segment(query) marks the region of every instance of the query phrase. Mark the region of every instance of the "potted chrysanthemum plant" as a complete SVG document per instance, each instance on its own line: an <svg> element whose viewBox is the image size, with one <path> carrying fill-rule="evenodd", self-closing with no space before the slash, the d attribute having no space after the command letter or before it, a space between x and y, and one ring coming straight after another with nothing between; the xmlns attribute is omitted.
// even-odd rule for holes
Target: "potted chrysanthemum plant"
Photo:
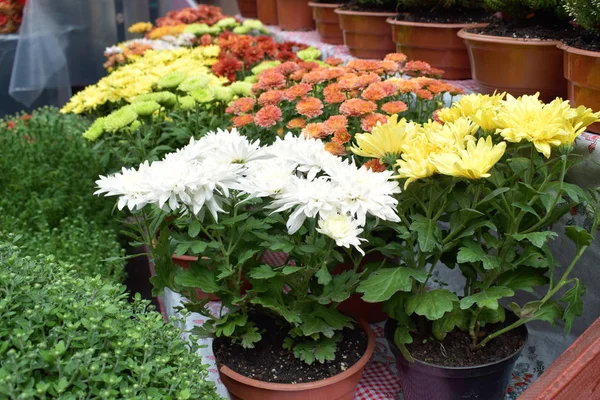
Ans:
<svg viewBox="0 0 600 400"><path fill-rule="evenodd" d="M291 133L268 147L252 143L235 130L210 133L160 161L140 165L139 169L124 169L122 173L98 180L99 192L119 196L118 207L127 207L138 213L138 233L151 250L157 274L152 279L156 294L166 287L190 297L184 307L205 314L208 320L198 332L216 337L213 346L222 379L233 396L242 399L261 397L280 400L296 396L345 399L357 383L374 347L373 335L365 321L356 321L338 310L338 305L353 294L360 282L376 270L391 263L385 260L364 265L363 258L385 243L370 236L382 221L398 221L395 195L401 190L389 171L377 173L329 154L318 140L294 137ZM191 248L200 258L186 269L174 267L171 257L176 247ZM224 305L218 315L212 315L203 307L209 299L196 299L195 288L218 295ZM261 260L264 251L284 251L288 256L283 265L271 266ZM182 241L172 228L174 224L180 229L187 226L187 241ZM341 272L334 270L342 260L351 260L351 268Z"/></svg>
<svg viewBox="0 0 600 400"><path fill-rule="evenodd" d="M366 301L383 302L391 318L386 327L386 336L396 356L405 399L460 399L469 396L488 399L503 399L513 366L527 340L526 323L538 320L554 323L562 320L567 331L582 310L581 296L586 289L572 272L582 254L589 245L600 223L600 210L596 191L586 191L565 181L566 174L577 161L573 151L573 140L600 116L583 107L572 109L567 102L558 99L548 104L541 103L536 95L517 98L502 95L472 95L463 97L454 107L437 112L437 122L419 124L393 119L369 133L357 136L354 151L362 156L378 158L381 163L396 171L405 188L398 196L399 224L391 225L397 231L399 266L382 269L370 275L359 287ZM569 265L557 265L547 244L559 234L550 228L574 206L587 206L593 220L592 227L567 226L564 234L574 242L577 252ZM545 288L545 295L524 304L518 304L511 299L517 291L530 291ZM443 279L449 269L456 269L465 284L449 287L456 279Z"/></svg>

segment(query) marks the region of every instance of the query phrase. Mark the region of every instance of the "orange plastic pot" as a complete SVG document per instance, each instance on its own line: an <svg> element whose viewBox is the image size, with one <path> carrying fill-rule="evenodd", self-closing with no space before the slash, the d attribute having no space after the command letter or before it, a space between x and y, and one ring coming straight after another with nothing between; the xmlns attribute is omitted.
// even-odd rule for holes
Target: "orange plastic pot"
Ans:
<svg viewBox="0 0 600 400"><path fill-rule="evenodd" d="M473 78L477 83L481 92L489 94L495 91L502 92L506 91L514 96L527 94L532 95L539 91L541 100L548 102L557 97L565 98L567 93L567 83L563 75L563 53L557 46L560 42L547 40L525 39L493 36L476 34L462 29L458 34L466 43L470 59Z"/></svg>
<svg viewBox="0 0 600 400"><path fill-rule="evenodd" d="M338 15L335 13L335 9L339 7L341 4L318 3L310 2L308 6L312 7L313 15L316 24L316 28L323 42L330 44L344 44L343 33L340 27Z"/></svg>
<svg viewBox="0 0 600 400"><path fill-rule="evenodd" d="M263 24L268 25L277 25L278 23L277 4L277 0L257 0L257 10L258 18Z"/></svg>
<svg viewBox="0 0 600 400"><path fill-rule="evenodd" d="M484 28L488 23L457 24L423 23L403 21L392 18L388 18L386 22L392 26L393 40L396 44L398 52L403 53L411 60L421 60L427 62L433 67L444 70L444 78L452 80L471 79L471 69L468 52L463 40L456 35L462 29Z"/></svg>
<svg viewBox="0 0 600 400"><path fill-rule="evenodd" d="M308 0L277 0L277 8L279 25L282 30L287 31L300 31L313 30L315 26L312 13L312 10L308 4Z"/></svg>
<svg viewBox="0 0 600 400"><path fill-rule="evenodd" d="M174 264L178 265L183 269L189 269L191 263L198 261L198 257L194 256L182 255L180 256L173 254L172 259ZM219 298L213 293L207 293L198 288L195 289L197 298L201 300L209 298L211 302L212 301L219 301Z"/></svg>
<svg viewBox="0 0 600 400"><path fill-rule="evenodd" d="M392 31L390 27L386 22L387 19L395 16L395 13L373 12L364 12L345 10L337 8L335 11L339 18L340 27L343 31L344 43L354 57L370 59L383 59L387 54L396 52L396 46L392 38Z"/></svg>
<svg viewBox="0 0 600 400"><path fill-rule="evenodd" d="M238 7L241 15L245 18L258 18L257 5L257 0L237 0Z"/></svg>
<svg viewBox="0 0 600 400"><path fill-rule="evenodd" d="M600 111L600 52L596 52L584 50L561 44L558 47L563 50L564 58L564 76L568 82L568 98L573 106L577 107L581 105L591 108L595 111ZM588 130L596 133L600 133L600 123L596 123L587 128Z"/></svg>
<svg viewBox="0 0 600 400"><path fill-rule="evenodd" d="M371 357L375 346L375 336L366 321L359 321L359 326L368 334L368 341L367 348L363 356L352 366L343 372L330 378L309 383L293 384L270 383L248 378L217 362L217 364L221 380L228 390L232 400L352 400L357 385L361 378L364 368Z"/></svg>

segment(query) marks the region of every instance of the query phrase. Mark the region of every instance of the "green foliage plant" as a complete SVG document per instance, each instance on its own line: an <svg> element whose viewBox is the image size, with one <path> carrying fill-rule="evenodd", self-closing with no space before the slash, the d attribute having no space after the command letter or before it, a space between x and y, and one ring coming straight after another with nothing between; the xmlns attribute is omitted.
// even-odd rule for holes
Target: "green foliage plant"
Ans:
<svg viewBox="0 0 600 400"><path fill-rule="evenodd" d="M0 383L0 398L63 399L194 399L217 400L214 383L207 379L207 367L196 353L198 346L193 339L188 343L181 338L182 330L171 324L165 324L160 314L151 310L151 306L137 295L133 303L128 302L122 286L112 283L105 283L101 277L81 277L68 265L56 260L54 256L23 256L13 244L1 243L0 248Z"/></svg>
<svg viewBox="0 0 600 400"><path fill-rule="evenodd" d="M484 4L483 0L398 0L398 9L401 11L405 11L419 10L431 12L433 13L448 10L461 10L463 11L468 10L483 9Z"/></svg>
<svg viewBox="0 0 600 400"><path fill-rule="evenodd" d="M487 8L493 12L501 12L503 19L522 22L537 16L537 21L545 21L552 22L565 19L565 12L563 6L565 0L484 0Z"/></svg>
<svg viewBox="0 0 600 400"><path fill-rule="evenodd" d="M575 20L573 21L586 30L596 34L600 34L600 0L564 0L564 6L567 13Z"/></svg>

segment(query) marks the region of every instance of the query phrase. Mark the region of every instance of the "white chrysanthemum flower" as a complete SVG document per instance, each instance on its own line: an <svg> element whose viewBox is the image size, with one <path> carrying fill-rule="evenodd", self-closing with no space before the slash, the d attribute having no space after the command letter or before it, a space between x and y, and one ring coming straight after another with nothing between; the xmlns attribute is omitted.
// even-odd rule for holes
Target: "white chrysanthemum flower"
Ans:
<svg viewBox="0 0 600 400"><path fill-rule="evenodd" d="M294 176L295 165L288 161L276 158L271 159L254 161L248 164L244 179L241 181L242 190L250 195L251 198L260 197L267 197L277 195L290 183Z"/></svg>
<svg viewBox="0 0 600 400"><path fill-rule="evenodd" d="M304 222L306 218L313 218L322 213L326 213L337 212L339 200L336 195L336 188L329 179L324 177L316 178L311 181L293 176L289 183L275 198L269 207L277 209L273 212L280 212L294 208L287 222L288 233L292 234L298 231Z"/></svg>
<svg viewBox="0 0 600 400"><path fill-rule="evenodd" d="M392 171L376 172L370 171L363 167L357 168L353 163L337 161L324 163L323 168L325 172L337 186L336 190L339 197L341 213L348 213L357 219L361 225L365 224L367 214L389 221L396 222L400 220L396 212L397 200L393 195L402 191L397 181L392 179Z"/></svg>
<svg viewBox="0 0 600 400"><path fill-rule="evenodd" d="M123 53L123 49L120 47L116 45L113 46L107 47L106 46L104 53L105 56L110 56Z"/></svg>
<svg viewBox="0 0 600 400"><path fill-rule="evenodd" d="M297 165L297 170L306 174L308 180L313 180L322 169L322 165L325 161L337 158L324 149L322 141L314 139L301 137L295 137L292 133L288 133L283 139L278 138L275 143L267 148L265 152L277 157L291 162Z"/></svg>
<svg viewBox="0 0 600 400"><path fill-rule="evenodd" d="M108 176L101 176L96 182L98 189L94 194L103 194L106 196L120 196L118 202L118 209L121 210L126 206L131 210L140 209L147 203L147 195L151 189L149 182L146 178L146 172L149 167L148 162L141 164L139 170L132 168L127 168L123 167L121 173Z"/></svg>
<svg viewBox="0 0 600 400"><path fill-rule="evenodd" d="M353 245L361 254L365 254L363 250L360 247L361 242L366 241L366 239L358 237L363 231L358 221L346 214L335 213L331 213L322 216L318 223L317 231L335 240L336 245L348 248Z"/></svg>

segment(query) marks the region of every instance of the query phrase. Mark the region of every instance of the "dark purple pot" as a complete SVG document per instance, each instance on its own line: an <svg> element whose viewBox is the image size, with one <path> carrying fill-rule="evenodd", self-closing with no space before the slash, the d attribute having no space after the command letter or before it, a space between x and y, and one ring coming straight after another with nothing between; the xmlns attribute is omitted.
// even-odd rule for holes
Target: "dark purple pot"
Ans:
<svg viewBox="0 0 600 400"><path fill-rule="evenodd" d="M501 400L505 399L506 392L515 363L525 345L512 355L500 361L479 366L467 367L445 367L427 363L417 360L413 364L405 359L395 344L393 338L396 327L396 321L389 319L385 326L385 336L396 360L401 385L405 400L460 400L469 399L492 400ZM525 343L528 335L526 327L523 325L516 329L522 329L526 338Z"/></svg>

